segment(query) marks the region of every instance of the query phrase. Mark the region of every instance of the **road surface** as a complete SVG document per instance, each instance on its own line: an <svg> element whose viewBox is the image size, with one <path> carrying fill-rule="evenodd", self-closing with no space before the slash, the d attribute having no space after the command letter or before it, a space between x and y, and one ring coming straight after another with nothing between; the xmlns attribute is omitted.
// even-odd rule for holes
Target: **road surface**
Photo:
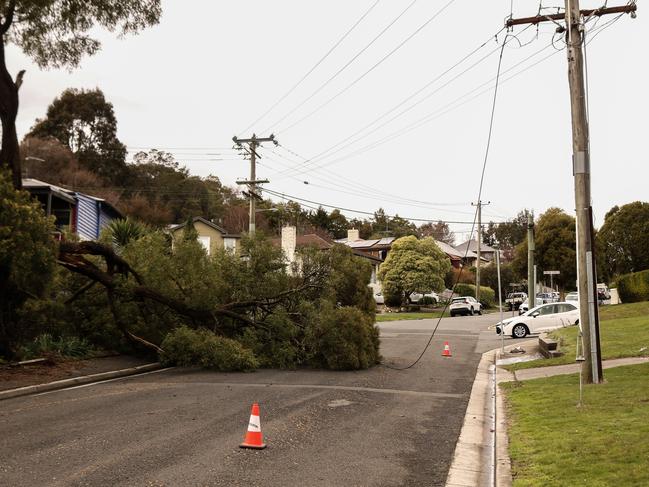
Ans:
<svg viewBox="0 0 649 487"><path fill-rule="evenodd" d="M60 486L443 486L462 423L480 354L499 345L495 332L486 330L497 315L444 318L429 349L418 364L408 370L394 370L385 366L353 372L263 370L253 373L216 373L175 368L157 373L0 402L0 485L17 486L53 485ZM437 320L385 322L381 326L383 362L399 367L410 364L422 351ZM252 402L260 403L262 429L268 448L261 451L239 449L248 421ZM449 341L453 357L442 358L443 341Z"/></svg>

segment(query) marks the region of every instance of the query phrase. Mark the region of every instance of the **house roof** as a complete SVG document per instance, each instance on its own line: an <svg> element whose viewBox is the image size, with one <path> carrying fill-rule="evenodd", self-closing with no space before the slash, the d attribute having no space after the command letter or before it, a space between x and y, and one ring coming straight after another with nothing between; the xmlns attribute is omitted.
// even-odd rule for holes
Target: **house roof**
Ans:
<svg viewBox="0 0 649 487"><path fill-rule="evenodd" d="M30 191L39 191L50 192L57 197L71 203L76 203L76 200L72 191L46 182L31 178L26 178L22 179L22 187Z"/></svg>
<svg viewBox="0 0 649 487"><path fill-rule="evenodd" d="M105 199L94 196L84 193L74 191L39 180L31 178L26 178L22 179L22 187L30 191L37 192L39 191L50 192L57 197L75 205L78 197L85 197L101 204L105 206L119 217L122 217L121 212L113 205Z"/></svg>
<svg viewBox="0 0 649 487"><path fill-rule="evenodd" d="M463 253L468 247L471 252L477 252L477 241L474 239L465 242L456 246L455 245L455 249ZM497 251L496 250L482 242L481 247L481 252L493 253Z"/></svg>
<svg viewBox="0 0 649 487"><path fill-rule="evenodd" d="M339 241L331 242L316 234L308 234L306 235L301 235L296 237L296 247L305 247L309 246L314 247L320 250L330 250ZM382 259L378 258L359 250L352 248L352 253L356 256L370 260L377 263L381 263ZM274 245L281 246L281 238L277 237L270 240Z"/></svg>
<svg viewBox="0 0 649 487"><path fill-rule="evenodd" d="M234 234L230 234L224 229L218 225L204 218L198 216L192 218L192 223L200 222L222 233L224 237L236 238L240 238L240 235ZM185 226L187 222L181 222L183 223L172 224L167 226L169 231L174 232L179 229Z"/></svg>
<svg viewBox="0 0 649 487"><path fill-rule="evenodd" d="M460 260L465 256L452 246L446 243L441 241L435 240L435 242L442 252L443 252L453 260Z"/></svg>

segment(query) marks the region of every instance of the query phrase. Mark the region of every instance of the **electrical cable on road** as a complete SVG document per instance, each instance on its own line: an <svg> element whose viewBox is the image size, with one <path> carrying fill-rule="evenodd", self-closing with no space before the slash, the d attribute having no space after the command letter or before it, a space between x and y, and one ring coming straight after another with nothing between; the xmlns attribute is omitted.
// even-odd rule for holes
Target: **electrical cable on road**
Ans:
<svg viewBox="0 0 649 487"><path fill-rule="evenodd" d="M499 57L492 105L485 153L478 192L477 201L481 201L484 180L484 176L488 160L491 143L497 98L502 60L505 44L503 43ZM395 370L406 370L412 368L421 360L428 349L434 337L443 317L451 302L456 287L461 277L463 267L460 267L460 270L451 290L451 294L449 298L445 303L441 314L424 348L420 354L413 362L406 366L402 367L398 367L383 363L385 367ZM478 213L478 206L476 210L472 224L472 231L475 226ZM469 251L469 246L467 245L464 258L466 259Z"/></svg>

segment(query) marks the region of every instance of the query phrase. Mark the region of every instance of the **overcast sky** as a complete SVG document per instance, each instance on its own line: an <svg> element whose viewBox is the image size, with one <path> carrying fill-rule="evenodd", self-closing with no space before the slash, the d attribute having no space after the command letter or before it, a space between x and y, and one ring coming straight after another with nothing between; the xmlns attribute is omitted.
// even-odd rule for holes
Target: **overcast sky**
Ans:
<svg viewBox="0 0 649 487"><path fill-rule="evenodd" d="M101 88L116 110L119 137L132 151L149 148L168 149L196 175L216 175L227 185L248 175L250 165L232 152L232 136L275 134L282 146L263 149L257 176L269 178L268 189L317 202L370 212L382 206L389 214L432 220L470 221L476 200L487 137L493 90L499 51L494 36L510 12L510 0L484 2L407 0L330 0L326 2L241 0L234 2L200 0L164 1L162 22L137 36L118 39L109 33L98 33L104 48L75 71L41 71L12 46L7 53L10 72L27 69L17 124L21 138L65 87ZM502 221L529 207L538 214L553 205L572 212L574 202L571 163L571 133L566 58L560 35L551 43L555 26L548 23L539 28L516 27L504 50L492 141L481 200L492 202L483 212L485 220ZM592 43L588 45L593 206L598 227L609 207L647 198L648 169L645 116L649 111L649 71L646 60L649 28L641 1L637 20L626 16L602 29L615 16L590 21ZM287 93L369 9L366 16L311 74L259 122L246 129ZM514 17L536 15L538 0L514 1ZM453 224L455 232L467 232L471 224ZM582 1L582 8L597 8L602 2ZM446 71L475 50L462 64ZM506 34L501 31L496 40L503 43ZM327 150L324 156L305 163L309 159ZM417 96L403 101L429 83ZM518 75L520 70L546 59Z"/></svg>

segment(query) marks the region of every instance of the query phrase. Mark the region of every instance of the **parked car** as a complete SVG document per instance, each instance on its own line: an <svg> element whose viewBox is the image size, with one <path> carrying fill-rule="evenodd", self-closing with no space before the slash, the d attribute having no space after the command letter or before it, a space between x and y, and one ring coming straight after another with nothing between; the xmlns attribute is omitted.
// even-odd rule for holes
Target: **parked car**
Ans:
<svg viewBox="0 0 649 487"><path fill-rule="evenodd" d="M579 303L579 297L578 292L574 291L576 292L571 292L566 295L565 298L565 302Z"/></svg>
<svg viewBox="0 0 649 487"><path fill-rule="evenodd" d="M506 319L496 324L496 333L510 335L514 338L523 338L530 334L536 334L578 324L579 320L579 310L575 303L565 302L543 304L533 308L520 316Z"/></svg>
<svg viewBox="0 0 649 487"><path fill-rule="evenodd" d="M527 299L527 294L523 292L516 292L512 293L509 293L505 299L505 303L509 310L518 309L525 299Z"/></svg>
<svg viewBox="0 0 649 487"><path fill-rule="evenodd" d="M429 292L424 294L414 292L414 293L410 294L409 299L410 302L414 304L418 303L420 301L424 298L429 298L434 302L431 304L437 304L440 300L440 299L437 293L433 292Z"/></svg>
<svg viewBox="0 0 649 487"><path fill-rule="evenodd" d="M378 292L374 294L374 299L376 304L384 304L384 296L379 292Z"/></svg>
<svg viewBox="0 0 649 487"><path fill-rule="evenodd" d="M482 313L482 304L473 297L469 296L462 297L453 298L449 307L451 318L458 314L467 315L479 314L480 316Z"/></svg>

